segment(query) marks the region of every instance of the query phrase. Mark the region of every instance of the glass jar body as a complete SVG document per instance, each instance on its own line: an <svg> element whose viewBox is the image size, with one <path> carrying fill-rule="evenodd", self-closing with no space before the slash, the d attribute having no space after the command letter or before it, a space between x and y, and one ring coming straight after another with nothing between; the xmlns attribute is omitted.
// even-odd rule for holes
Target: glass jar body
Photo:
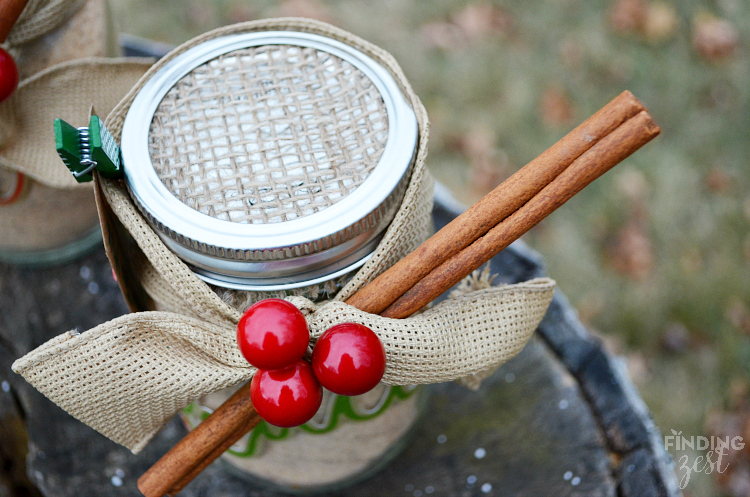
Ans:
<svg viewBox="0 0 750 497"><path fill-rule="evenodd" d="M98 243L101 239L92 185L68 189L51 188L17 172L0 166L0 231L5 235L0 242L0 261L25 264L45 264L62 262L74 257ZM51 66L84 57L116 56L118 52L111 14L107 0L87 0L71 17L56 29L32 41L17 48L16 60L21 81ZM1 134L12 138L12 128ZM0 123L1 128L12 127L12 123ZM51 126L49 122L40 125ZM64 167L61 161L58 167Z"/></svg>
<svg viewBox="0 0 750 497"><path fill-rule="evenodd" d="M405 448L416 425L424 411L427 389L421 386L389 386L382 383L366 394L353 397L341 396L325 390L322 406L311 421L295 428L277 428L263 421L221 457L229 471L263 486L295 493L312 493L339 489L366 478L384 466ZM235 388L220 391L205 397L187 407L182 413L183 422L190 429L196 426L234 392Z"/></svg>

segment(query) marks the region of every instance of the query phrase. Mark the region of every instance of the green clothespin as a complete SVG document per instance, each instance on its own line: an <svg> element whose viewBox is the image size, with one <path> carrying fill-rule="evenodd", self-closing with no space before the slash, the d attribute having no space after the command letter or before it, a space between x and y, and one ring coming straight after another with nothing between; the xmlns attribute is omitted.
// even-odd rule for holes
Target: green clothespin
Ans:
<svg viewBox="0 0 750 497"><path fill-rule="evenodd" d="M79 183L93 180L92 172L95 168L104 178L121 179L124 175L120 158L120 150L114 139L98 116L93 114L93 107L88 127L76 128L59 118L54 121L54 128L57 153Z"/></svg>

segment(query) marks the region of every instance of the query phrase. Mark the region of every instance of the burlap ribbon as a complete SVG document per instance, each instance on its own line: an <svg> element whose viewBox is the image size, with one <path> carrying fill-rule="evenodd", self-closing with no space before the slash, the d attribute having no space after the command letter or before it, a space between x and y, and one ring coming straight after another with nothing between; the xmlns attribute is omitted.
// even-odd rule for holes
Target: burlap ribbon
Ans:
<svg viewBox="0 0 750 497"><path fill-rule="evenodd" d="M53 65L21 81L16 91L0 107L0 167L20 172L47 186L55 188L91 188L90 184L78 184L56 154L52 122L59 117L77 126L88 125L89 109L93 106L97 112L107 115L153 63L153 59L135 58L95 58L78 59ZM24 46L62 26L85 4L87 0L30 0L2 46L15 57Z"/></svg>
<svg viewBox="0 0 750 497"><path fill-rule="evenodd" d="M16 49L21 45L29 43L61 26L84 5L86 0L29 0L2 46L14 56Z"/></svg>
<svg viewBox="0 0 750 497"><path fill-rule="evenodd" d="M214 323L166 312L144 312L126 315L78 335L69 332L53 339L14 363L12 368L41 392L72 415L113 440L136 452L181 408L201 396L250 379L255 371L240 354L235 341L237 319ZM554 282L548 279L539 279L520 284L477 290L446 301L414 317L398 320L368 314L335 300L319 307L303 297L287 298L306 313L313 340L329 327L341 322L357 322L370 327L381 339L386 350L387 366L383 382L398 385L443 382L491 371L521 350L542 318L552 297Z"/></svg>
<svg viewBox="0 0 750 497"><path fill-rule="evenodd" d="M220 297L168 249L137 209L121 181L100 180L97 194L109 257L132 309L157 308L172 312L138 312L113 320L81 334L67 333L55 338L14 363L13 370L73 416L137 453L165 422L188 403L207 394L249 380L255 371L240 355L234 338L241 311L252 301L267 296L252 292ZM419 125L418 149L405 196L392 222L372 256L331 301L319 305L299 296L286 297L305 313L314 341L325 329L340 322L357 322L372 328L386 347L387 367L383 382L397 385L431 383L460 379L475 388L480 380L523 348L546 311L554 290L554 281L545 278L514 285L491 287L487 278L469 277L449 299L417 315L400 321L367 314L342 302L422 242L430 230L433 181L425 166L428 130L427 114L391 54L357 37L329 25L310 20L278 19L240 24L212 31L179 47L150 68L107 117L107 126L118 141L125 115L142 84L178 54L208 39L238 32L281 29L305 31L331 37L357 47L392 72L415 111Z"/></svg>
<svg viewBox="0 0 750 497"><path fill-rule="evenodd" d="M56 153L54 133L52 124L55 118L61 118L76 126L88 125L89 110L93 106L102 115L107 115L153 63L153 59L133 58L86 58L55 65L23 81L11 97L0 105L0 142L4 145L0 153L0 166L20 172L47 186L57 188L91 188L91 183L77 183Z"/></svg>

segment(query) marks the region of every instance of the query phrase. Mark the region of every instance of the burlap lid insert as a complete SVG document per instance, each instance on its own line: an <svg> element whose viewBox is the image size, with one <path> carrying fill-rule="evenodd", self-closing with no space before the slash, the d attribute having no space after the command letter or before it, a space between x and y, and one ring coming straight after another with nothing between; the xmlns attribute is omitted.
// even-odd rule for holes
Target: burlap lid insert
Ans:
<svg viewBox="0 0 750 497"><path fill-rule="evenodd" d="M388 136L388 118L384 101L373 82L356 67L334 55L314 48L286 45L265 45L231 51L195 68L170 89L155 112L150 126L149 151L155 169L162 182L181 201L199 212L219 219L241 223L270 223L287 221L316 213L338 202L362 184L381 159Z"/></svg>

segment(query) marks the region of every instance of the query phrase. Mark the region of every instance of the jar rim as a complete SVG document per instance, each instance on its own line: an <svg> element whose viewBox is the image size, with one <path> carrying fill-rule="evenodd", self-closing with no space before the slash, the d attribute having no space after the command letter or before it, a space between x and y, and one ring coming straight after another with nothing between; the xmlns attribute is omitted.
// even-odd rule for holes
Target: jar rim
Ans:
<svg viewBox="0 0 750 497"><path fill-rule="evenodd" d="M126 116L122 133L122 154L128 189L136 204L165 243L186 262L204 271L226 274L222 264L215 264L211 261L236 263L274 261L288 261L286 272L308 273L311 268L303 260L317 253L315 267L322 268L321 257L334 264L342 255L341 245L350 242L345 255L351 255L352 241L358 240L359 248L368 247L367 255L373 250L371 242L382 234L395 213L405 189L404 181L413 162L418 138L418 127L416 115L392 75L383 66L355 48L339 41L310 33L291 31L268 31L235 34L212 39L194 46L169 61L146 82L135 98ZM219 56L239 49L266 45L292 45L312 48L329 53L349 63L371 80L385 103L388 121L388 136L382 156L367 178L350 194L322 210L298 219L269 224L235 223L201 213L178 199L159 178L149 152L150 121L167 92L181 79L197 67ZM279 271L261 273L261 278L280 276ZM255 274L252 269L244 268L239 273Z"/></svg>

